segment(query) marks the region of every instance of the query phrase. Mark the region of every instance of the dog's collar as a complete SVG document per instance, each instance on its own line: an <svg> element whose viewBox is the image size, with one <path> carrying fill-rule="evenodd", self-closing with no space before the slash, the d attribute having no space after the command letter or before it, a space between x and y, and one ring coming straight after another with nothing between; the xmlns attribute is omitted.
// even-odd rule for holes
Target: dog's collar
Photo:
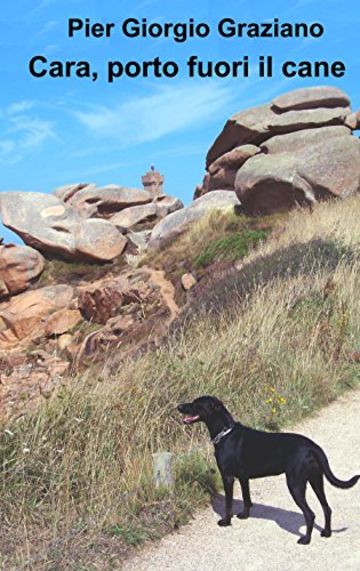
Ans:
<svg viewBox="0 0 360 571"><path fill-rule="evenodd" d="M223 438L227 435L233 430L235 425L231 426L233 427L223 429L220 433L219 433L212 439L212 443L215 445L217 445L221 440Z"/></svg>

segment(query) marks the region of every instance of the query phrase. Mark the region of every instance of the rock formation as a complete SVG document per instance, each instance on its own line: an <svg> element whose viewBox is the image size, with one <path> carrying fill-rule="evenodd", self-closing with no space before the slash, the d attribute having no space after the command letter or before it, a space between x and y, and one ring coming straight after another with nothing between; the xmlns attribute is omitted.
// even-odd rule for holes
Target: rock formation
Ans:
<svg viewBox="0 0 360 571"><path fill-rule="evenodd" d="M62 284L43 287L14 296L0 304L0 417L21 413L25 402L27 407L42 397L48 398L62 381L70 366L74 369L94 361L105 362L110 350L113 350L112 359L118 358L119 362L127 355L158 343L178 313L173 286L160 271L143 268L135 271L124 268L122 273L116 276L108 270L102 279L81 280L75 286ZM66 283L67 276L63 274L62 279Z"/></svg>
<svg viewBox="0 0 360 571"><path fill-rule="evenodd" d="M44 269L44 260L41 254L32 248L24 246L17 246L9 244L7 245L0 245L0 300L9 296L16 294L25 290L30 286L30 284L38 278Z"/></svg>
<svg viewBox="0 0 360 571"><path fill-rule="evenodd" d="M72 287L67 285L56 285L54 286L49 286L20 294L12 298L7 302L0 304L0 351L10 349L22 343L27 345L32 341L39 338L44 337L46 320L51 314L60 309L69 308L74 295L74 291Z"/></svg>
<svg viewBox="0 0 360 571"><path fill-rule="evenodd" d="M360 142L351 132L360 127L360 113L351 111L349 97L332 86L297 90L275 98L271 103L243 111L231 117L209 151L207 157L207 171L202 185L196 189L195 200L185 208L179 199L163 193L164 176L152 169L142 179L145 189L127 188L117 185L98 187L94 184L76 183L56 189L53 194L0 192L0 213L3 223L22 238L26 246L5 245L0 241L0 412L2 406L14 413L13 404L24 398L36 399L39 393L47 399L71 365L73 371L90 361L105 361L111 350L112 366L128 356L158 344L179 313L179 304L202 287L203 274L179 261L170 281L162 270L139 265L140 255L147 249L162 249L188 229L190 225L217 209L236 209L251 215L269 213L334 197L344 198L360 189Z"/></svg>
<svg viewBox="0 0 360 571"><path fill-rule="evenodd" d="M190 205L167 216L154 227L151 234L149 244L149 248L160 248L166 246L167 243L175 238L186 230L190 224L208 214L211 210L232 207L240 204L234 192L224 191L217 191L205 195L193 201Z"/></svg>
<svg viewBox="0 0 360 571"><path fill-rule="evenodd" d="M146 204L151 202L153 198L152 193L134 188L127 188L117 185L110 185L102 187L97 187L93 184L85 185L72 185L55 190L55 196L62 196L62 200L84 217L88 218L93 217L106 219L110 217L123 209Z"/></svg>
<svg viewBox="0 0 360 571"><path fill-rule="evenodd" d="M142 178L142 181L145 191L147 191L153 196L158 196L163 194L163 190L164 178L159 172L155 171L155 167L151 165L151 170L146 173Z"/></svg>
<svg viewBox="0 0 360 571"><path fill-rule="evenodd" d="M183 204L179 199L165 195L159 195L149 203L142 205L134 206L130 208L126 208L109 218L109 221L114 225L122 232L126 232L130 229L134 229L135 227L140 230L150 223L152 226L161 219L165 217L169 214L183 208Z"/></svg>
<svg viewBox="0 0 360 571"><path fill-rule="evenodd" d="M0 194L0 215L4 225L11 229L21 237L26 244L48 256L55 256L77 261L100 263L112 261L124 252L128 241L124 235L131 231L131 241L136 247L137 241L136 233L140 232L139 241L148 241L142 231L150 229L160 220L169 214L184 207L179 199L163 194L156 194L143 190L127 188L116 185L110 185L98 188L93 184L80 183L62 187L55 190L53 195L29 192L5 192ZM0 288L0 296L8 293L5 279L1 277Z"/></svg>
<svg viewBox="0 0 360 571"><path fill-rule="evenodd" d="M84 219L73 209L53 195L24 192L6 192L0 194L0 212L4 225L11 229L21 237L26 244L43 253L62 256L68 259L81 260L100 262L109 261L120 255L125 248L126 240L109 221L98 219Z"/></svg>
<svg viewBox="0 0 360 571"><path fill-rule="evenodd" d="M262 214L288 209L297 204L303 205L334 196L344 197L358 191L360 187L360 141L352 135L352 130L360 127L359 113L352 113L348 96L339 89L332 87L316 87L300 89L277 97L271 103L240 112L230 118L207 154L207 172L202 185L195 190L196 197L218 189L235 190L244 211L250 214Z"/></svg>

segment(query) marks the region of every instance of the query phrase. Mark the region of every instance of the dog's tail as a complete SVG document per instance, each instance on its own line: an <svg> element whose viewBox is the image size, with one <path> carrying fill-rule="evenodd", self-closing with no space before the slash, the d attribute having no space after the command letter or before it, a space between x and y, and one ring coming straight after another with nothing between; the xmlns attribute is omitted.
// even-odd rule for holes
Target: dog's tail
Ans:
<svg viewBox="0 0 360 571"><path fill-rule="evenodd" d="M332 485L339 488L346 489L353 487L357 483L360 478L360 475L356 475L346 481L341 480L336 477L331 470L327 457L323 450L319 447L314 450L316 458L320 464L327 479Z"/></svg>

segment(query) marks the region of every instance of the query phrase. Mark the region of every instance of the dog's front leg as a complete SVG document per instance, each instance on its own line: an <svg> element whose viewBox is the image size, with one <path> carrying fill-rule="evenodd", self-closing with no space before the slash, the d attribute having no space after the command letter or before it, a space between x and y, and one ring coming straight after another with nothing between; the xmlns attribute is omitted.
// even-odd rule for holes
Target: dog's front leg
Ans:
<svg viewBox="0 0 360 571"><path fill-rule="evenodd" d="M250 509L253 505L251 501L250 494L249 484L249 480L247 479L240 478L240 482L243 498L243 502L244 506L243 511L238 514L237 515L238 518L242 519L246 519L249 517L250 513Z"/></svg>
<svg viewBox="0 0 360 571"><path fill-rule="evenodd" d="M222 475L223 483L225 494L225 517L219 520L218 523L219 526L227 526L231 525L232 511L233 492L234 482L234 476L226 476Z"/></svg>

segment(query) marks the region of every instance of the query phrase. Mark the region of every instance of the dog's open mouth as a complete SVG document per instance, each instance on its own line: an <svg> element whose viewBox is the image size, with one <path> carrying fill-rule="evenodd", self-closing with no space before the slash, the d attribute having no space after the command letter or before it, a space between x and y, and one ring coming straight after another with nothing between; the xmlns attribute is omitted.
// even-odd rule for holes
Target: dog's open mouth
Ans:
<svg viewBox="0 0 360 571"><path fill-rule="evenodd" d="M191 424L200 420L200 419L199 415L187 415L183 417L183 423L186 424Z"/></svg>

